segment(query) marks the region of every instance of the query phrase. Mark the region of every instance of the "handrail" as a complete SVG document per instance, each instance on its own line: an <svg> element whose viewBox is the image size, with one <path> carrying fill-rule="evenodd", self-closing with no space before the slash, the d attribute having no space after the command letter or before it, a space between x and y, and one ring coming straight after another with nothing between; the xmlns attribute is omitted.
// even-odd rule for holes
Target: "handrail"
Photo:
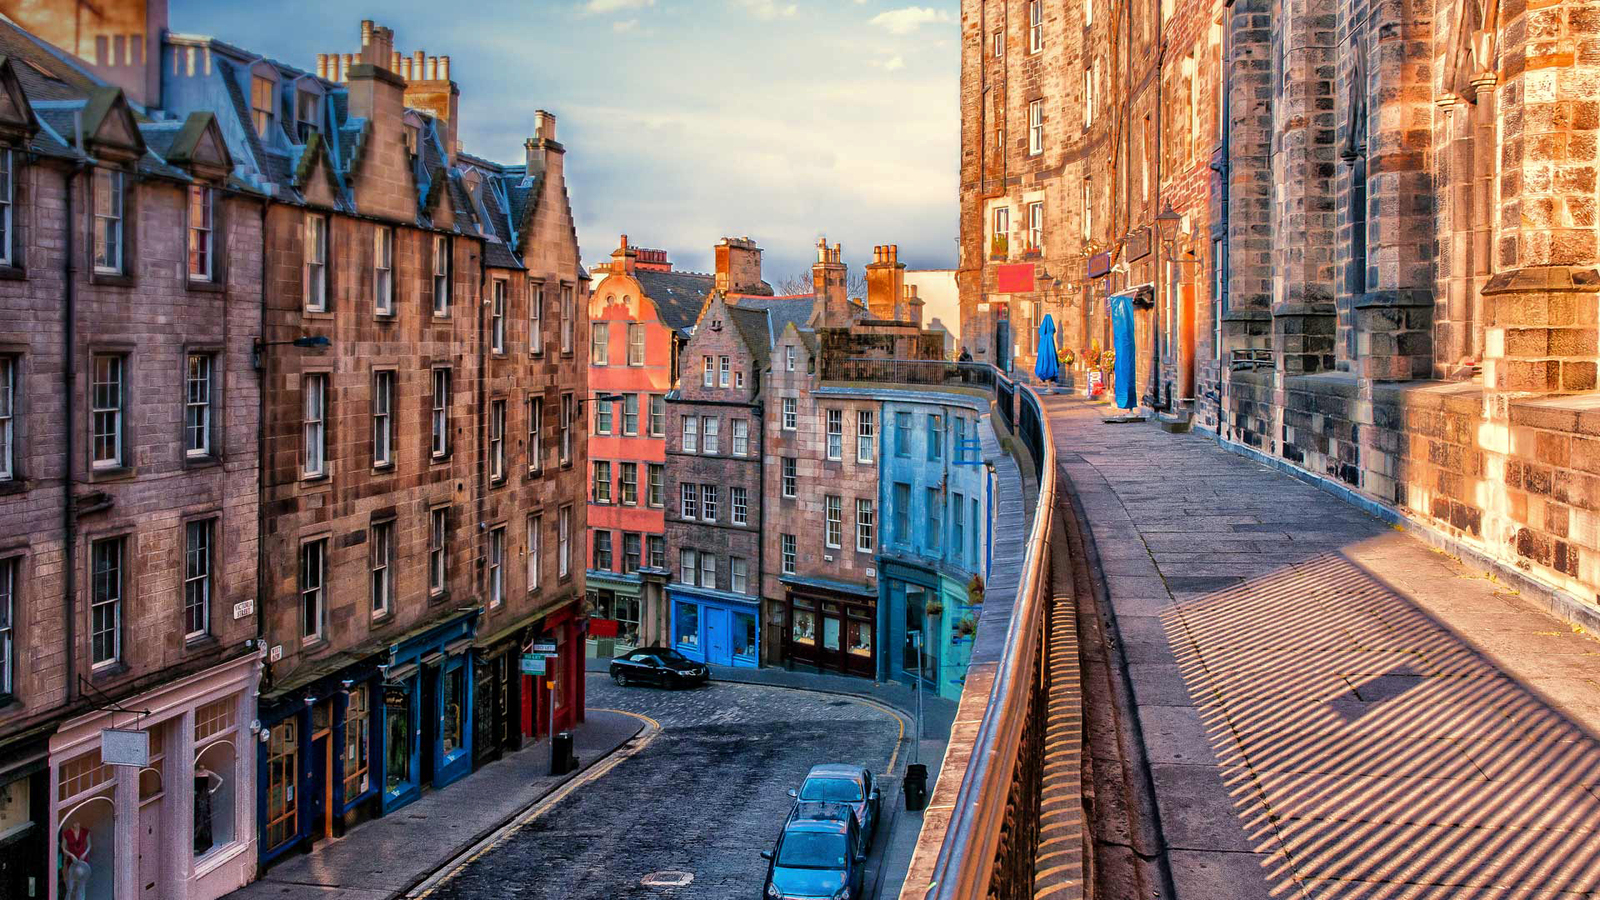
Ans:
<svg viewBox="0 0 1600 900"><path fill-rule="evenodd" d="M957 796L925 897L929 900L965 900L989 896L991 879L996 872L1006 818L1013 804L1014 778L1040 685L1041 648L1047 600L1049 551L1056 491L1055 447L1049 437L1048 422L1034 389L1018 383L1023 403L1031 403L1038 412L1032 423L1041 433L1027 444L1041 448L1034 462L1039 475L1037 500L1017 596L1002 653L995 670L987 704ZM1031 873L1034 847L1025 847L1027 868Z"/></svg>

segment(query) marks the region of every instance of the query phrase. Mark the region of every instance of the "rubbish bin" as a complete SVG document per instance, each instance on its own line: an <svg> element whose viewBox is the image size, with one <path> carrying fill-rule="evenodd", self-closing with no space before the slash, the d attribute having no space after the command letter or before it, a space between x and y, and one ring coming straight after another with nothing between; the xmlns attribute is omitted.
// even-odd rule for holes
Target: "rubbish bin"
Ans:
<svg viewBox="0 0 1600 900"><path fill-rule="evenodd" d="M903 789L906 811L919 811L925 808L927 801L927 773L926 766L922 764L908 764L904 780Z"/></svg>
<svg viewBox="0 0 1600 900"><path fill-rule="evenodd" d="M573 737L570 731L563 731L556 734L552 742L550 774L557 776L566 774L576 769L576 760L573 749Z"/></svg>

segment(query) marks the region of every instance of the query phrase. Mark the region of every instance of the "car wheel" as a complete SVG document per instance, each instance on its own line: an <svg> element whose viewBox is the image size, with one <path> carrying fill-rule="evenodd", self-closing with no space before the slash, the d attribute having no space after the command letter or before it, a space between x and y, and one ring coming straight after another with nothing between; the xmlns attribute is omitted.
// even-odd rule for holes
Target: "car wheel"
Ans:
<svg viewBox="0 0 1600 900"><path fill-rule="evenodd" d="M612 673L612 678L618 686L625 687L629 684L629 680L626 674L620 670L614 670Z"/></svg>

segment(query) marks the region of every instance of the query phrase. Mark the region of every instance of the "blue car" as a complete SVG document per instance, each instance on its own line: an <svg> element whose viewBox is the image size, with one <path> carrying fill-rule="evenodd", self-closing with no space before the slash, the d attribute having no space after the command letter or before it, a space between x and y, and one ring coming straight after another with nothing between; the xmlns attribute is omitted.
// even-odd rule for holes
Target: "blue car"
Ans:
<svg viewBox="0 0 1600 900"><path fill-rule="evenodd" d="M860 900L864 895L866 853L859 850L862 844L854 811L846 804L800 802L793 809L773 849L760 854L769 862L762 897L767 900Z"/></svg>
<svg viewBox="0 0 1600 900"><path fill-rule="evenodd" d="M821 764L812 767L799 790L790 789L789 795L800 801L820 801L848 804L854 812L860 831L862 852L866 852L875 836L881 812L880 790L870 770L854 764Z"/></svg>

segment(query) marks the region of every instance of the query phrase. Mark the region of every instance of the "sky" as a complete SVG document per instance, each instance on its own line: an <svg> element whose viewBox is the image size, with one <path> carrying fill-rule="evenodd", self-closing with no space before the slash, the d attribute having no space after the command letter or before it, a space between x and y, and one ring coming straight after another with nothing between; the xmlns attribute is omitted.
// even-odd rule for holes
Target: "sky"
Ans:
<svg viewBox="0 0 1600 900"><path fill-rule="evenodd" d="M845 260L858 274L876 244L898 243L901 261L913 268L952 268L956 258L959 119L959 0L463 0L385 0L381 2L170 0L170 26L175 32L207 34L311 71L318 53L357 52L361 18L393 28L397 50L451 56L452 76L461 90L459 131L467 151L496 161L520 162L536 108L555 113L584 263L605 262L624 232L636 246L666 249L679 269L710 271L713 245L723 236L751 236L764 250L764 275L773 284L809 270L819 235L843 245Z"/></svg>

